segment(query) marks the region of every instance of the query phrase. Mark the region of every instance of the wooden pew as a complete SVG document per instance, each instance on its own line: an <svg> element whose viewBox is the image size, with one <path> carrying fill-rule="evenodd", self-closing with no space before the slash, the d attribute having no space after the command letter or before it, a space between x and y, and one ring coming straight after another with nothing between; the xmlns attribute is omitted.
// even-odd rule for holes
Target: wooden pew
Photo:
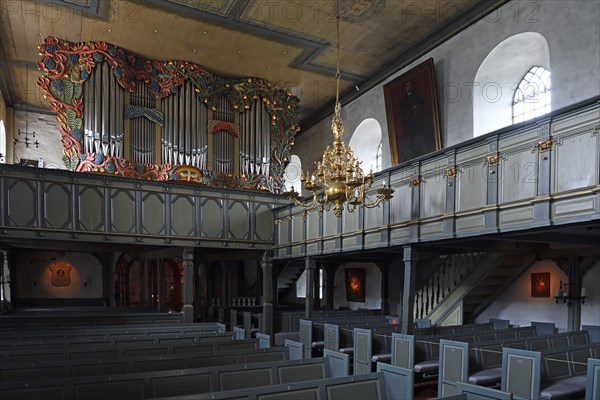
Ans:
<svg viewBox="0 0 600 400"><path fill-rule="evenodd" d="M0 382L19 381L29 381L52 378L57 379L98 375L113 375L117 373L130 373L202 367L241 364L272 361L280 361L288 359L288 354L285 348L220 350L215 346L212 351L197 353L188 353L159 356L141 356L94 360L68 360L50 361L35 363L19 363L3 365L0 371Z"/></svg>
<svg viewBox="0 0 600 400"><path fill-rule="evenodd" d="M181 396L160 398L156 400L209 400L241 399L250 400L294 400L303 399L340 400L367 399L376 400L413 399L413 387L410 379L411 371L389 365L384 365L375 373L358 376L350 376L271 386L229 391L225 392L200 394L191 396Z"/></svg>
<svg viewBox="0 0 600 400"><path fill-rule="evenodd" d="M588 345L582 345L574 347L547 350L542 352L503 348L502 390L513 392L515 399L555 399L580 398L584 396L586 388L586 376L587 368L583 368L574 360L579 360L582 355L582 350L588 349L588 358L593 358L595 354L600 353L600 343ZM587 381L594 378L587 377Z"/></svg>
<svg viewBox="0 0 600 400"><path fill-rule="evenodd" d="M274 362L219 366L220 367L180 369L156 372L115 374L107 376L90 376L82 378L67 378L61 380L59 386L63 387L61 399L125 398L130 399L202 393L241 389L329 378L340 376L340 371L331 370L328 358L309 360L287 360ZM0 384L0 395L3 399L27 398L49 388L55 390L57 382L54 378L34 381L20 382L4 382Z"/></svg>
<svg viewBox="0 0 600 400"><path fill-rule="evenodd" d="M141 355L159 355L178 354L186 352L205 352L209 346L217 346L218 350L235 350L249 348L256 348L256 340L239 340L217 341L186 343L180 343L162 344L155 342L148 344L137 344L134 342L127 345L111 347L104 346L98 347L92 347L62 348L25 351L20 350L6 351L1 353L1 365L18 362L36 362L58 360L91 359L114 358Z"/></svg>
<svg viewBox="0 0 600 400"><path fill-rule="evenodd" d="M588 377L586 385L585 399L596 399L600 398L600 357L595 355L595 358L588 359L587 371L586 375Z"/></svg>
<svg viewBox="0 0 600 400"><path fill-rule="evenodd" d="M504 339L480 343L466 343L454 340L440 339L440 359L438 387L438 392L443 394L456 393L456 382L467 382L478 385L492 386L500 383L502 374L502 352L504 347L511 347L528 348L528 341L537 342L538 338L521 339L523 346L515 346L516 342L511 339ZM578 331L542 337L551 347L553 342L556 348L567 346L575 346L582 343L587 343L587 332Z"/></svg>

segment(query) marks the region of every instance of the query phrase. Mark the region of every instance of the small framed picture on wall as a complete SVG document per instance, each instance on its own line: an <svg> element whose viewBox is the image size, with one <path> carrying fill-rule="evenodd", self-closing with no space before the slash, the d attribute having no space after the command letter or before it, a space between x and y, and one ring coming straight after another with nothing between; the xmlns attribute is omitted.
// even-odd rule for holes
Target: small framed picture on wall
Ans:
<svg viewBox="0 0 600 400"><path fill-rule="evenodd" d="M550 297L550 281L551 277L550 273L531 273L531 297Z"/></svg>
<svg viewBox="0 0 600 400"><path fill-rule="evenodd" d="M349 268L345 270L346 292L346 297L347 301L358 302L365 302L366 295L365 290L365 270L360 268Z"/></svg>

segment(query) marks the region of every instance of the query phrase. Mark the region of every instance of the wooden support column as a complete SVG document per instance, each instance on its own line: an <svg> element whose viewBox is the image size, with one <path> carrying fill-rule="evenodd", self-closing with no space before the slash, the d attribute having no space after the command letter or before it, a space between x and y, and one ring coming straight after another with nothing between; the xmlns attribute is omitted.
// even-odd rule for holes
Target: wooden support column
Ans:
<svg viewBox="0 0 600 400"><path fill-rule="evenodd" d="M154 296L153 283L153 270L148 260L143 260L139 262L143 262L147 272L147 304L148 310L154 310L154 301L153 294Z"/></svg>
<svg viewBox="0 0 600 400"><path fill-rule="evenodd" d="M193 323L193 289L194 251L194 247L185 247L183 251L184 286L183 301L183 323Z"/></svg>
<svg viewBox="0 0 600 400"><path fill-rule="evenodd" d="M418 253L417 249L411 246L404 247L403 259L404 263L404 287L402 301L402 317L401 321L402 325L402 333L409 333L412 329L413 324L415 281L416 267L418 260Z"/></svg>
<svg viewBox="0 0 600 400"><path fill-rule="evenodd" d="M306 284L305 312L305 318L309 320L312 316L314 303L314 290L313 285L316 266L316 261L308 257L305 260Z"/></svg>
<svg viewBox="0 0 600 400"><path fill-rule="evenodd" d="M272 252L264 252L261 263L263 282L263 290L262 317L260 329L261 333L267 334L271 336L271 343L272 341L274 332L273 331L273 273Z"/></svg>
<svg viewBox="0 0 600 400"><path fill-rule="evenodd" d="M209 303L208 290L209 278L208 274L209 270L207 262L203 262L198 265L197 274L197 288L196 299L199 312L199 317L201 322L208 320L208 307Z"/></svg>
<svg viewBox="0 0 600 400"><path fill-rule="evenodd" d="M166 301L165 278L165 272L163 266L163 258L158 259L154 260L157 266L158 291L158 312L166 312Z"/></svg>

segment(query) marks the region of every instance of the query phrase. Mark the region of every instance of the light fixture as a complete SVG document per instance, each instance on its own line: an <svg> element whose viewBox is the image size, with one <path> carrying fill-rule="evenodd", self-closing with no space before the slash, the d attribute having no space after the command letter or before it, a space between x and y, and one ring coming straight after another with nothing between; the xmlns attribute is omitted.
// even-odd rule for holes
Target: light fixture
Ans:
<svg viewBox="0 0 600 400"><path fill-rule="evenodd" d="M336 0L336 24L337 34L336 65L336 97L333 120L331 126L333 137L333 144L325 149L321 161L316 161L316 171L311 175L307 174L301 176L301 181L306 189L312 193L312 199L307 203L301 201L299 193L292 186L289 191L284 194L298 206L308 209L318 207L320 211L328 211L333 207L334 214L340 218L345 207L350 213L360 206L371 208L378 206L383 202L391 199L394 190L385 184L378 188L376 199L369 202L365 195L374 181L372 170L366 176L360 166L361 161L357 160L352 149L343 143L343 122L341 116L341 107L339 99L340 69L340 23L339 0Z"/></svg>
<svg viewBox="0 0 600 400"><path fill-rule="evenodd" d="M26 115L25 127L24 138L25 139L21 140L17 138L14 139L14 144L25 144L26 149L27 147L28 149L31 144L35 144L35 148L39 148L39 142L37 139L34 141L28 137L31 135L34 139L35 137L35 131L33 132L29 132L28 129L28 122L27 117ZM19 128L17 132L17 133L20 137L22 133L22 132Z"/></svg>
<svg viewBox="0 0 600 400"><path fill-rule="evenodd" d="M567 306L571 306L573 301L578 301L582 304L585 304L586 292L586 288L581 287L580 294L579 296L572 296L571 293L572 292L576 293L578 284L564 283L560 280L559 288L556 289L554 298L557 305L562 300L563 304L567 304ZM571 286L573 288L571 291Z"/></svg>

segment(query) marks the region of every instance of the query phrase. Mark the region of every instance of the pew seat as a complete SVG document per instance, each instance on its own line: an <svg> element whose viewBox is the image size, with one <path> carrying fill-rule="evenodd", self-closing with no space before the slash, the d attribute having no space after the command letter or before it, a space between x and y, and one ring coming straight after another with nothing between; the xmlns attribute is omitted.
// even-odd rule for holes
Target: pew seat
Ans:
<svg viewBox="0 0 600 400"><path fill-rule="evenodd" d="M542 384L542 389L540 392L540 396L542 399L555 400L584 398L586 386L586 375L581 376L575 376L554 381L548 382L546 385Z"/></svg>
<svg viewBox="0 0 600 400"><path fill-rule="evenodd" d="M497 367L487 368L476 372L469 376L468 381L470 383L481 386L492 386L500 382L502 374L502 365Z"/></svg>

